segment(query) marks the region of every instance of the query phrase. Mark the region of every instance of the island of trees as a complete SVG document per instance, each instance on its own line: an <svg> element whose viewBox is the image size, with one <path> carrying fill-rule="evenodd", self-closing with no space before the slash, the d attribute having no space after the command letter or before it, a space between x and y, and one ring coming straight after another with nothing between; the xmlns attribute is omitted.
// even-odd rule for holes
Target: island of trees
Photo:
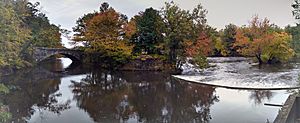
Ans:
<svg viewBox="0 0 300 123"><path fill-rule="evenodd" d="M155 59L167 65L168 68L175 69L180 69L184 63L189 62L196 64L201 68L209 67L205 57L211 56L234 57L239 56L255 58L259 64L270 64L287 62L291 58L299 53L300 49L298 43L300 40L299 25L282 28L272 23L266 18L261 19L255 15L247 25L239 26L232 24L226 25L224 29L218 30L207 24L206 14L209 12L200 4L189 10L182 9L175 2L168 2L159 10L150 7L129 19L127 16L117 11L107 3L102 3L98 11L85 14L76 21L76 25L73 29L75 34L71 37L75 44L84 44L74 48L82 50L89 56L83 60L87 63L106 65L103 67L117 68L129 61L138 60L145 61L149 59ZM39 10L39 3L32 4L26 0L6 0L0 2L0 69L17 69L34 65L34 61L31 56L34 47L63 47L61 43L61 35L67 31L59 28L60 27L50 23L45 14Z"/></svg>
<svg viewBox="0 0 300 123"><path fill-rule="evenodd" d="M271 23L267 18L261 19L257 16L253 17L249 24L240 27L233 24L226 25L225 29L219 30L208 25L206 17L207 11L200 4L191 10L187 10L181 9L174 1L166 4L160 11L152 8L148 8L144 11L139 13L130 19L125 15L117 11L106 3L101 4L100 10L89 13L78 19L77 24L73 31L77 33L74 36L74 41L84 43L82 49L91 54L90 62L99 62L104 60L109 63L121 64L126 62L131 59L155 58L159 58L171 64L173 68L178 69L183 63L187 62L187 58L191 58L191 61L202 68L208 65L206 59L207 56L221 56L225 57L230 56L238 56L253 57L261 64L270 64L286 62L295 55L295 51L299 50L297 44L299 40L297 31L298 26L294 27L288 26L283 29Z"/></svg>

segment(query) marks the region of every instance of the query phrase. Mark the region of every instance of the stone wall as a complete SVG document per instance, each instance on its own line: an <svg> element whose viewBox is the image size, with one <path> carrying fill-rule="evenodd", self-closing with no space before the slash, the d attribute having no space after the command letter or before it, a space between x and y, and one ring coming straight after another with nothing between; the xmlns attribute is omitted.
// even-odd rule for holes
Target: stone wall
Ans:
<svg viewBox="0 0 300 123"><path fill-rule="evenodd" d="M169 64L165 61L158 58L138 58L133 60L132 60L124 65L120 70L137 71L164 71L168 70L167 71L172 69L171 65Z"/></svg>

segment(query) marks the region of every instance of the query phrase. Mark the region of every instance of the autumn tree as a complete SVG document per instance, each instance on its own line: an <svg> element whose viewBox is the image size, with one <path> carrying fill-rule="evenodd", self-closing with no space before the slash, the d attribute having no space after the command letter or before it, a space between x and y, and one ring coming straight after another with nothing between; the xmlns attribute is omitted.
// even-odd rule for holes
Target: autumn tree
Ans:
<svg viewBox="0 0 300 123"><path fill-rule="evenodd" d="M188 48L185 49L186 56L191 57L195 56L199 54L203 55L204 56L208 56L212 51L211 47L211 43L212 43L210 39L207 35L207 34L203 32L204 33L200 33L198 38L195 42L189 41L184 42L187 43L184 45Z"/></svg>
<svg viewBox="0 0 300 123"><path fill-rule="evenodd" d="M198 38L200 33L204 31L206 24L206 15L207 11L199 4L191 11L181 9L173 2L169 2L171 3L166 3L164 8L162 10L162 17L165 24L164 35L165 33L165 39L164 37L167 52L169 57L168 58L171 63L176 64L176 68L180 68L182 64L182 62L185 58L185 43L183 42L187 41L196 42Z"/></svg>
<svg viewBox="0 0 300 123"><path fill-rule="evenodd" d="M257 59L260 64L263 63L267 63L282 62L286 61L294 55L294 50L289 47L289 43L291 39L291 36L284 32L279 32L273 31L276 29L273 29L268 19L264 19L262 20L255 16L251 21L248 27L244 27L237 29L237 32L235 37L236 41L233 47L238 49L237 51L243 55L246 56L253 56Z"/></svg>
<svg viewBox="0 0 300 123"><path fill-rule="evenodd" d="M73 40L76 45L76 43L80 43L84 44L85 48L86 47L90 44L89 43L85 38L86 33L87 29L86 30L87 26L87 23L97 14L99 13L97 12L93 12L95 13L90 13L86 14L82 17L81 17L76 21L76 25L77 26L73 27L73 32L75 32Z"/></svg>
<svg viewBox="0 0 300 123"><path fill-rule="evenodd" d="M132 46L128 46L128 40L125 35L125 27L127 23L127 17L117 12L106 3L103 3L100 8L101 11L90 14L85 15L85 17L80 18L79 23L73 30L78 32L74 36L75 41L81 41L86 43L86 47L85 52L92 54L90 62L96 63L101 61L107 63L111 65L116 65L122 62L126 61L127 58L131 56Z"/></svg>
<svg viewBox="0 0 300 123"><path fill-rule="evenodd" d="M125 38L130 40L136 38L137 33L136 35L137 30L136 21L137 16L136 16L132 18L131 18L129 22L125 25L124 29L125 33Z"/></svg>
<svg viewBox="0 0 300 123"><path fill-rule="evenodd" d="M204 68L208 66L208 64L206 60L206 56L209 56L211 53L213 49L212 48L212 42L211 40L206 33L202 32L203 33L200 33L198 38L195 42L189 41L185 41L185 52L187 57L193 58L193 60L200 68Z"/></svg>

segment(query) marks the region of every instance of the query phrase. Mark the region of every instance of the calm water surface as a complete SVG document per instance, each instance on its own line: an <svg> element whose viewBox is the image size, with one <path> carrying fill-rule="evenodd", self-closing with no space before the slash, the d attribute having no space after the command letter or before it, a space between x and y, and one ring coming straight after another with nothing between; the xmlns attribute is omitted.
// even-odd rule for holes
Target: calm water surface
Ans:
<svg viewBox="0 0 300 123"><path fill-rule="evenodd" d="M214 123L260 123L273 122L278 112L279 107L273 107L264 105L265 103L282 104L292 92L292 90L267 91L245 90L234 90L201 85L176 80L166 73L152 72L113 72L97 69L91 69L81 66L67 68L69 61L63 58L62 60L50 61L43 64L36 68L26 70L10 76L5 77L0 80L12 90L8 95L0 95L0 101L9 108L12 118L9 122L20 123L104 123L116 123L121 122L132 123L143 122L155 123L159 122L182 123L203 123L207 122Z"/></svg>

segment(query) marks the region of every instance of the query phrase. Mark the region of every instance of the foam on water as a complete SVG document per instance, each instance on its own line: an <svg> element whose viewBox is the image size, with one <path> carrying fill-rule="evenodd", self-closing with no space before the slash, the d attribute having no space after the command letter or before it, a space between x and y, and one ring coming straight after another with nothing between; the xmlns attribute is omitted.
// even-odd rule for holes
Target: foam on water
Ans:
<svg viewBox="0 0 300 123"><path fill-rule="evenodd" d="M183 75L179 75L173 76L180 79L198 83L206 84L225 87L236 88L262 89L275 89L294 88L299 86L299 74L300 70L297 63L291 63L287 65L272 65L261 68L255 63L254 63L249 59L240 57L238 58L215 58L209 58L208 60L213 67L201 70L196 68L190 64L183 65L184 72L183 70Z"/></svg>

